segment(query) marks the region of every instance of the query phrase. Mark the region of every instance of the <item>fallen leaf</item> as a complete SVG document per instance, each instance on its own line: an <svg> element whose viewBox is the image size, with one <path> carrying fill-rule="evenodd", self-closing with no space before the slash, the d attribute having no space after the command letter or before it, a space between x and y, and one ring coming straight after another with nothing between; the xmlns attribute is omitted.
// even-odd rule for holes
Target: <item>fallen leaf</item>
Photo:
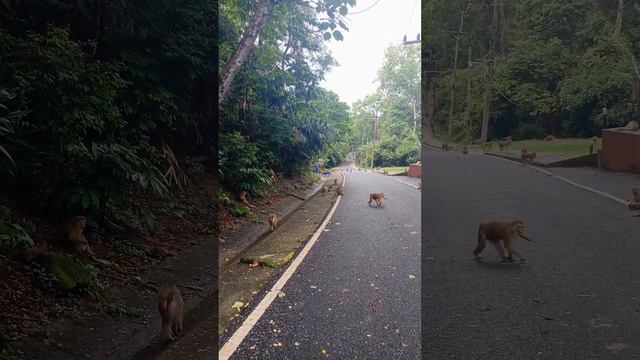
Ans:
<svg viewBox="0 0 640 360"><path fill-rule="evenodd" d="M241 309L245 304L243 302L237 301L232 305L232 308L234 308L238 310L239 312Z"/></svg>
<svg viewBox="0 0 640 360"><path fill-rule="evenodd" d="M415 279L415 275L410 274L409 277L411 279Z"/></svg>
<svg viewBox="0 0 640 360"><path fill-rule="evenodd" d="M277 347L281 347L283 346L282 342L277 342L272 344L274 345L272 346Z"/></svg>
<svg viewBox="0 0 640 360"><path fill-rule="evenodd" d="M327 354L327 350L323 349L321 349L321 353L326 355Z"/></svg>
<svg viewBox="0 0 640 360"><path fill-rule="evenodd" d="M281 298L285 296L285 293L281 291L278 291L277 295L280 299Z"/></svg>

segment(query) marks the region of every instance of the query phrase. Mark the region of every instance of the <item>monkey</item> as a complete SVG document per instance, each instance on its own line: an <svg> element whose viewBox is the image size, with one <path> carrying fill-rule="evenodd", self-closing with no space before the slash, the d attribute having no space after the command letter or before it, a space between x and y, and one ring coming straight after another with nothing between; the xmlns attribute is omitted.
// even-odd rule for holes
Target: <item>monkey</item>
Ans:
<svg viewBox="0 0 640 360"><path fill-rule="evenodd" d="M241 191L240 191L238 195L239 195L239 199L241 203L245 204L250 206L250 205L246 197L247 193L247 192L243 190Z"/></svg>
<svg viewBox="0 0 640 360"><path fill-rule="evenodd" d="M640 186L638 186L633 188L632 189L632 202L640 202Z"/></svg>
<svg viewBox="0 0 640 360"><path fill-rule="evenodd" d="M443 151L447 151L449 150L449 146L448 143L442 143L442 146L441 147Z"/></svg>
<svg viewBox="0 0 640 360"><path fill-rule="evenodd" d="M326 186L324 186L322 192L323 190L323 195L324 195L329 192L329 188Z"/></svg>
<svg viewBox="0 0 640 360"><path fill-rule="evenodd" d="M640 210L640 202L627 202L625 205L625 207L629 210Z"/></svg>
<svg viewBox="0 0 640 360"><path fill-rule="evenodd" d="M171 285L160 290L158 307L162 320L162 335L165 340L174 340L183 332L183 315L184 301L181 293L175 285Z"/></svg>
<svg viewBox="0 0 640 360"><path fill-rule="evenodd" d="M462 150L462 153L465 155L469 154L468 153L468 147L465 145Z"/></svg>
<svg viewBox="0 0 640 360"><path fill-rule="evenodd" d="M507 147L508 147L509 144L506 142L502 142L502 141L498 143L500 150L502 150Z"/></svg>
<svg viewBox="0 0 640 360"><path fill-rule="evenodd" d="M546 136L544 139L544 141L553 141L557 139L554 135L551 134L551 135Z"/></svg>
<svg viewBox="0 0 640 360"><path fill-rule="evenodd" d="M68 223L65 229L68 243L73 249L75 251L82 253L90 253L92 252L89 246L88 240L83 233L86 227L86 217L82 216L76 216L71 219Z"/></svg>
<svg viewBox="0 0 640 360"><path fill-rule="evenodd" d="M277 214L273 213L269 215L268 220L270 225L270 229L272 232L276 229L278 220Z"/></svg>
<svg viewBox="0 0 640 360"><path fill-rule="evenodd" d="M417 190L421 190L421 181L418 183Z"/></svg>
<svg viewBox="0 0 640 360"><path fill-rule="evenodd" d="M269 172L270 176L273 181L273 182L277 182L277 177L275 171L273 169L269 168Z"/></svg>
<svg viewBox="0 0 640 360"><path fill-rule="evenodd" d="M520 237L526 240L531 241L524 233L525 227L523 222L519 220L511 220L509 221L498 221L484 222L480 223L478 231L478 244L473 253L476 260L482 259L479 255L485 247L488 240L495 246L501 258L501 262L513 262L512 253L519 257L521 262L525 262L523 256L512 247L512 242L516 237ZM507 256L505 256L503 248L499 242L502 241L507 251Z"/></svg>
<svg viewBox="0 0 640 360"><path fill-rule="evenodd" d="M344 194L345 189L344 186L340 186L342 187L338 187L337 190L338 195L343 196Z"/></svg>
<svg viewBox="0 0 640 360"><path fill-rule="evenodd" d="M334 179L334 185L337 185L338 180L336 179Z"/></svg>
<svg viewBox="0 0 640 360"><path fill-rule="evenodd" d="M493 142L485 142L481 144L483 149L489 148L487 149L492 149L493 145Z"/></svg>
<svg viewBox="0 0 640 360"><path fill-rule="evenodd" d="M521 160L523 165L525 165L528 161L531 165L533 163L533 159L537 158L536 157L536 153L534 152L523 152L521 155Z"/></svg>
<svg viewBox="0 0 640 360"><path fill-rule="evenodd" d="M510 145L512 142L512 136L508 136L506 137L501 139L501 140L509 143Z"/></svg>
<svg viewBox="0 0 640 360"><path fill-rule="evenodd" d="M368 204L370 205L372 201L375 201L378 207L379 206L383 206L384 204L384 194L385 193L381 192L370 193L370 198Z"/></svg>

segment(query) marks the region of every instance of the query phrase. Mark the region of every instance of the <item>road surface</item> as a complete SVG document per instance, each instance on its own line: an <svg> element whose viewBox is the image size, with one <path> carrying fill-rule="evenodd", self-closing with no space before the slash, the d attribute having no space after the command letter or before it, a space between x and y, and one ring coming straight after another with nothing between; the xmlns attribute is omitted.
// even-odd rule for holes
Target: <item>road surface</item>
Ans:
<svg viewBox="0 0 640 360"><path fill-rule="evenodd" d="M276 298L233 354L230 359L420 359L420 193L415 187L401 182L395 177L355 171L347 174L346 191L328 225L282 290L283 296ZM385 207L367 206L369 192L384 192L387 197ZM417 183L417 179L406 179L402 181Z"/></svg>
<svg viewBox="0 0 640 360"><path fill-rule="evenodd" d="M640 359L640 218L634 217L618 203L602 196L573 186L531 169L479 154L465 156L458 152L445 152L423 149L422 221L422 351L424 359ZM524 221L533 242L518 241L515 246L528 259L526 264L499 262L495 249L489 246L484 250L485 261L477 262L472 259L479 223L484 220L518 218Z"/></svg>

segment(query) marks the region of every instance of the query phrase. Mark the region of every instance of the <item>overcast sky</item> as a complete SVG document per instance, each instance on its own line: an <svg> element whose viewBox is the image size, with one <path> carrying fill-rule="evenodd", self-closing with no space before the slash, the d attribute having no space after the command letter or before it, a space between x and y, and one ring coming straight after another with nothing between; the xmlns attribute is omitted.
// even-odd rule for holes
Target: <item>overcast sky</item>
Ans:
<svg viewBox="0 0 640 360"><path fill-rule="evenodd" d="M340 65L333 68L324 81L323 86L337 93L341 99L350 105L354 102L375 91L377 84L375 80L383 62L384 51L389 45L401 43L404 35L407 34L407 40L415 40L420 30L421 0L357 0L356 8L350 8L350 13L366 10L362 13L347 15L349 31L343 32L344 40L339 42L333 39L327 43L329 49L336 60Z"/></svg>

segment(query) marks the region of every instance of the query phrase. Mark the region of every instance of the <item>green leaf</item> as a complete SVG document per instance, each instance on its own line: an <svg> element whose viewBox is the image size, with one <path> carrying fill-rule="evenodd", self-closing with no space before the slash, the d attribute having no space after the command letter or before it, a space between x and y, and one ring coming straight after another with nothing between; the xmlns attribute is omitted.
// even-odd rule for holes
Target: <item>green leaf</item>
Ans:
<svg viewBox="0 0 640 360"><path fill-rule="evenodd" d="M323 35L324 39L328 41L329 40L332 38L332 34L329 32L325 32Z"/></svg>
<svg viewBox="0 0 640 360"><path fill-rule="evenodd" d="M339 11L340 15L345 16L348 14L348 8L345 6L341 6L339 9Z"/></svg>
<svg viewBox="0 0 640 360"><path fill-rule="evenodd" d="M344 38L340 31L336 30L334 32L333 30L333 35L336 40L340 41L344 40Z"/></svg>

